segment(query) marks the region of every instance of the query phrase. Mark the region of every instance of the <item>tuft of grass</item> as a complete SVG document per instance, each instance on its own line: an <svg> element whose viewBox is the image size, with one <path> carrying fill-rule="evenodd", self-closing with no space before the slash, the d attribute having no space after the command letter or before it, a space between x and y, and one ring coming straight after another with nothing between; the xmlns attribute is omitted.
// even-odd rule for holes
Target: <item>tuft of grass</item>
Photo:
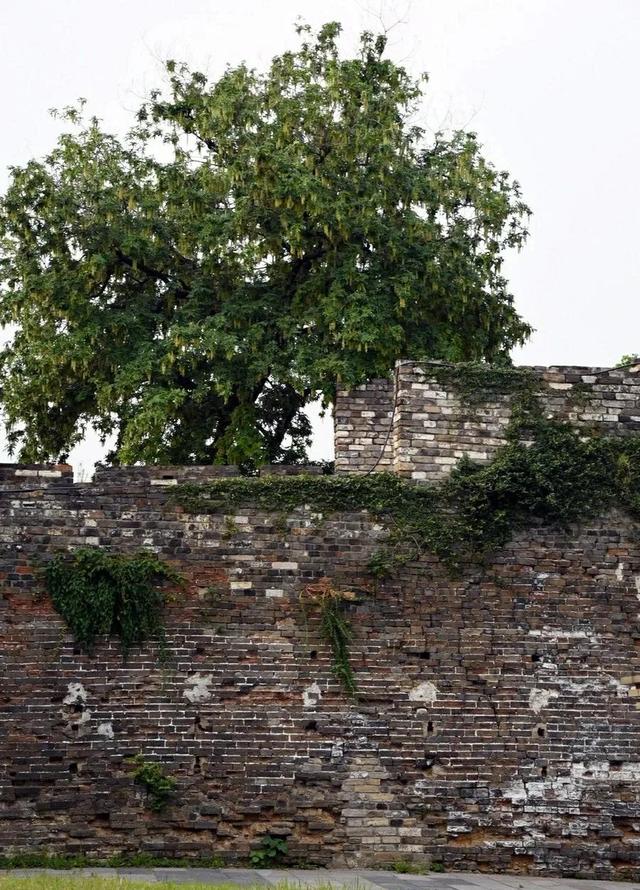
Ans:
<svg viewBox="0 0 640 890"><path fill-rule="evenodd" d="M50 873L36 874L27 876L8 873L0 876L0 890L205 890L240 890L240 885L236 883L203 884L164 882L152 882L140 881L139 877L132 879L117 875L105 876L74 874L55 875ZM300 882L290 883L285 882L274 886L271 890L301 890ZM330 883L313 884L314 890L335 890ZM259 890L257 883L254 887L244 887L243 890ZM357 890L357 881L352 886L353 890Z"/></svg>
<svg viewBox="0 0 640 890"><path fill-rule="evenodd" d="M115 875L106 877L100 876L73 874L55 875L48 873L27 876L11 874L0 875L0 890L205 890L239 890L239 884L228 883L211 885L187 883L161 882L147 882Z"/></svg>
<svg viewBox="0 0 640 890"><path fill-rule="evenodd" d="M142 882L136 878L132 880L116 875L106 877L100 876L67 874L61 875L54 875L47 873L27 876L11 874L0 875L0 890L203 890L203 884L191 884L168 882ZM232 884L221 884L217 885L207 885L207 890L238 890L238 885Z"/></svg>

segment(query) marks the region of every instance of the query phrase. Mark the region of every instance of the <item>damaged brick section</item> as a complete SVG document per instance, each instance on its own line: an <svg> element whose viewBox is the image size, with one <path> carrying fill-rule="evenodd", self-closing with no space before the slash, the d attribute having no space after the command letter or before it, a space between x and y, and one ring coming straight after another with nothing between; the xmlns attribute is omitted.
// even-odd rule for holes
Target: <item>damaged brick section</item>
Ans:
<svg viewBox="0 0 640 890"><path fill-rule="evenodd" d="M445 868L640 878L640 540L635 523L617 512L566 531L540 527L522 532L484 568L472 567L453 581L434 558L401 567L391 579L373 585L366 564L388 532L363 512L333 514L318 520L311 507L297 509L285 520L278 514L244 508L241 516L189 514L170 498L174 482L215 476L215 468L134 468L100 472L93 483L73 484L66 468L0 468L0 843L3 852L84 853L98 857L143 851L174 857L220 854L230 863L242 863L263 834L286 838L290 861L314 864L385 865L401 859L444 863ZM166 661L151 648L134 649L124 663L118 640L100 642L92 658L81 652L41 590L39 568L55 551L90 544L125 554L149 548L184 574L187 583L168 605ZM300 593L326 576L336 587L363 592L346 607L354 632L350 654L359 697L347 698L332 672L332 659L314 613L305 614ZM132 775L131 757L140 754L178 782L166 810L152 813Z"/></svg>

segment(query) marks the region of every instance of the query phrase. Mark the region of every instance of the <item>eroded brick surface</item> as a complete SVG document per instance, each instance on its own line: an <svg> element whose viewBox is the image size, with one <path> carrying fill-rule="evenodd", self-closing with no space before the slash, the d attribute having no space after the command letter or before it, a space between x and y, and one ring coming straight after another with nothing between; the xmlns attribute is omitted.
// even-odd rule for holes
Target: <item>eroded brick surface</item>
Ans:
<svg viewBox="0 0 640 890"><path fill-rule="evenodd" d="M113 852L146 850L173 856L221 853L232 863L245 860L251 845L261 833L286 836L292 858L314 863L365 865L427 855L451 868L604 875L640 874L640 680L640 549L637 526L618 514L563 532L541 528L522 533L482 571L472 567L456 581L427 559L374 588L365 566L386 531L360 513L320 517L310 508L287 517L243 509L233 516L232 534L223 515L189 515L170 503L170 486L152 485L158 473L102 473L95 484L73 485L67 477L30 476L30 490L4 467L0 497L0 845L3 850L84 852L106 857ZM40 588L37 567L56 550L90 543L126 553L148 546L183 571L189 582L168 609L170 664L162 667L152 649L135 650L124 665L116 643L101 643L92 659L80 652ZM319 635L316 617L300 605L304 587L326 576L362 596L348 607L355 632L351 653L360 691L357 701L348 700L332 676L329 651ZM127 759L138 753L160 761L179 784L172 804L161 816L148 811Z"/></svg>

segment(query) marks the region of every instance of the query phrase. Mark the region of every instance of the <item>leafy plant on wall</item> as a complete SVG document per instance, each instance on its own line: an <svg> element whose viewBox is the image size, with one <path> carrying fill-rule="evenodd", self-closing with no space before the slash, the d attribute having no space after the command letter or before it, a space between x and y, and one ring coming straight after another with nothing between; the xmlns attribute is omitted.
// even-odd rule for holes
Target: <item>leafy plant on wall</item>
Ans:
<svg viewBox="0 0 640 890"><path fill-rule="evenodd" d="M125 657L133 646L153 639L163 647L165 639L163 616L165 601L163 582L181 583L181 577L153 554L145 552L130 556L109 553L98 547L78 549L71 554L58 554L45 567L45 583L55 608L65 620L77 642L89 652L93 651L97 639L103 636L118 637Z"/></svg>

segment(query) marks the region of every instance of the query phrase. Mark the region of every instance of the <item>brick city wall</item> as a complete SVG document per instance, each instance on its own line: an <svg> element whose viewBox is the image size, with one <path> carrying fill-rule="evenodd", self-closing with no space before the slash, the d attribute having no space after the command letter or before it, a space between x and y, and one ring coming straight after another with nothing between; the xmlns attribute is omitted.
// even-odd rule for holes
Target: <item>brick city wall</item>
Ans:
<svg viewBox="0 0 640 890"><path fill-rule="evenodd" d="M503 442L516 396L508 390L489 394L479 402L469 401L459 389L437 382L438 363L399 361L392 378L373 381L352 391L339 391L335 409L335 458L337 472L391 471L415 480L439 481L464 454L479 462L487 462ZM576 367L530 368L541 382L540 400L547 414L611 435L637 434L640 430L640 366L615 369Z"/></svg>
<svg viewBox="0 0 640 890"><path fill-rule="evenodd" d="M611 515L564 532L541 527L520 535L486 567L452 581L434 560L405 567L392 579L372 586L365 565L386 531L361 512L323 517L303 508L287 517L247 509L231 516L189 514L170 501L175 480L212 476L212 468L101 471L93 483L74 485L65 467L3 467L0 478L0 851L83 853L104 858L120 850L172 856L219 855L240 863L264 833L286 837L291 860L306 863L389 864L402 859L442 862L448 869L527 871L544 874L640 875L640 633L640 544L637 527L622 515ZM125 665L115 642L101 643L92 658L81 652L42 591L37 569L56 549L97 544L122 553L150 547L186 575L187 584L168 612L169 662L162 666L151 648L134 651ZM299 598L305 587L323 577L362 594L350 608L355 634L351 649L360 695L349 701L337 683L313 613L305 617ZM132 778L128 759L137 754L159 762L179 784L167 812L152 814Z"/></svg>

